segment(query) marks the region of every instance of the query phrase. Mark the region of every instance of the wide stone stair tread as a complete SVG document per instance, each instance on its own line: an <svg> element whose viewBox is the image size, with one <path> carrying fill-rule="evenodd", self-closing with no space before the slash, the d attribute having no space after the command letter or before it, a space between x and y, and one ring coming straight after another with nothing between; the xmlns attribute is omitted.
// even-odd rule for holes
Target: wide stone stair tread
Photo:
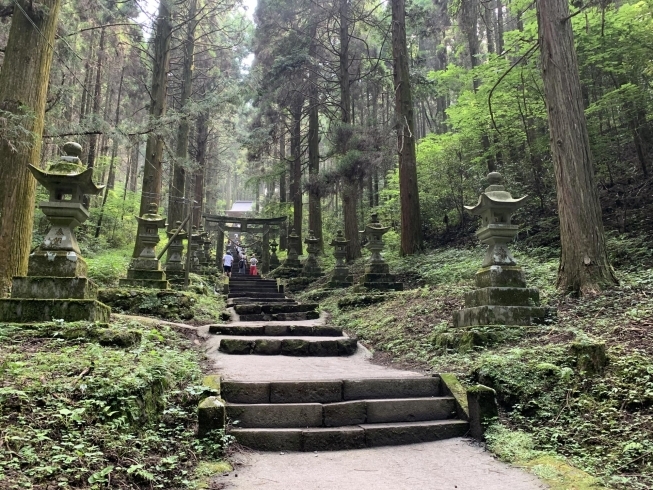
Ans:
<svg viewBox="0 0 653 490"><path fill-rule="evenodd" d="M234 298L238 298L247 297L259 299L274 298L286 298L284 293L275 292L271 293L265 292L240 291L238 292L232 292L228 293L227 298L229 299Z"/></svg>
<svg viewBox="0 0 653 490"><path fill-rule="evenodd" d="M222 382L222 396L227 403L236 403L264 404L271 403L329 403L364 400L379 400L441 397L442 393L440 376L412 376L410 377L380 378L370 378L292 381L248 381L226 380Z"/></svg>
<svg viewBox="0 0 653 490"><path fill-rule="evenodd" d="M288 336L257 336L253 337L231 336L222 336L220 340L219 351L229 354L246 355L250 354L257 355L317 356L321 357L354 355L357 347L356 339L345 337Z"/></svg>
<svg viewBox="0 0 653 490"><path fill-rule="evenodd" d="M392 445L408 444L433 441L464 436L470 428L467 421L452 419L415 422L406 422L367 424L330 428L315 427L307 428L233 428L229 431L241 445L263 451L321 451L354 449Z"/></svg>
<svg viewBox="0 0 653 490"><path fill-rule="evenodd" d="M294 299L284 297L274 298L266 298L242 297L237 297L235 298L228 298L227 306L231 306L247 304L281 304L285 303L292 304L298 304Z"/></svg>
<svg viewBox="0 0 653 490"><path fill-rule="evenodd" d="M239 420L238 426L244 428L342 427L351 425L385 423L409 422L450 419L456 416L454 397L435 397L433 398L419 398L351 401L325 404L318 403L244 404L227 403L227 416L232 420Z"/></svg>
<svg viewBox="0 0 653 490"><path fill-rule="evenodd" d="M318 325L313 326L293 325L280 325L276 324L258 325L247 326L235 324L220 324L216 325L209 325L209 333L227 336L272 336L276 337L281 336L286 336L294 338L303 336L314 337L341 337L344 335L342 329L337 327Z"/></svg>

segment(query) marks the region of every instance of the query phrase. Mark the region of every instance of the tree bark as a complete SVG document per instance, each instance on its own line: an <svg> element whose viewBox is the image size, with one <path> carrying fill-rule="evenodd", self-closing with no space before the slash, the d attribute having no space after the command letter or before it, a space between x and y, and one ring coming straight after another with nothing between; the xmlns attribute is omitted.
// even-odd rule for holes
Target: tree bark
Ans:
<svg viewBox="0 0 653 490"><path fill-rule="evenodd" d="M308 153L309 193L309 228L319 240L319 247L320 253L324 253L324 245L322 227L321 193L319 185L320 156L319 153L319 99L318 95L317 66L309 67L310 72L309 79L310 90L309 101ZM317 43L314 38L315 38L317 27L317 21L314 19L312 24L311 31L312 40L309 49L309 58L313 60L317 58Z"/></svg>
<svg viewBox="0 0 653 490"><path fill-rule="evenodd" d="M202 216L204 209L204 204L205 173L209 126L209 114L208 110L200 113L197 119L196 136L196 152L195 159L199 167L196 173L194 194L195 206L193 213L193 219L195 226L199 227L202 222Z"/></svg>
<svg viewBox="0 0 653 490"><path fill-rule="evenodd" d="M172 30L171 15L166 0L161 0L156 25L156 32L154 40L154 57L149 117L151 125L156 125L157 121L165 114L167 102L167 85L170 60L170 43ZM160 204L162 185L162 172L163 138L156 130L148 135L145 154L145 163L144 167L142 193L139 212L141 216L147 212L150 203ZM137 239L133 257L138 257L142 247Z"/></svg>
<svg viewBox="0 0 653 490"><path fill-rule="evenodd" d="M598 291L603 287L618 283L608 260L598 192L596 187L578 68L568 4L566 0L537 0L538 31L541 56L541 63L550 134L550 143L556 179L561 241L561 256L558 274L558 286L561 290L584 294Z"/></svg>
<svg viewBox="0 0 653 490"><path fill-rule="evenodd" d="M176 221L183 221L184 207L183 201L186 176L184 165L188 157L190 126L188 116L185 112L192 93L192 81L193 73L195 40L197 0L191 0L188 9L188 20L186 36L183 47L184 56L183 60L182 87L180 101L180 109L183 113L179 124L177 133L176 156L173 166L173 175L170 181L168 211L168 232L176 227Z"/></svg>
<svg viewBox="0 0 653 490"><path fill-rule="evenodd" d="M392 0L392 36L394 67L393 74L395 93L395 111L397 119L396 127L398 138L399 168L400 201L401 207L401 252L404 256L413 254L422 248L422 239L420 209L417 180L415 140L414 135L414 120L405 27L405 0Z"/></svg>
<svg viewBox="0 0 653 490"><path fill-rule="evenodd" d="M286 159L286 136L284 124L280 124L279 147L279 156L282 167L282 171L280 176L279 185L280 198L279 199L280 203L287 203L287 193L286 186L288 163ZM287 250L287 244L288 226L286 221L280 227L280 231L279 246L280 250ZM285 206L283 206L284 212L285 214Z"/></svg>
<svg viewBox="0 0 653 490"><path fill-rule="evenodd" d="M340 0L339 18L340 24L340 49L339 53L340 71L340 93L341 119L344 125L352 125L351 100L351 90L349 68L349 0ZM347 247L347 260L352 261L357 258L361 257L361 251L358 224L357 210L358 188L356 181L345 177L342 187L342 200L345 238L350 241ZM344 151L348 151L348 141L343 146Z"/></svg>
<svg viewBox="0 0 653 490"><path fill-rule="evenodd" d="M0 297L8 291L13 276L26 274L32 234L36 181L28 170L28 164L38 166L41 149L45 110L55 34L61 0L42 0L38 3L16 0L22 9L16 8L12 20L0 75L0 109L23 119L22 126L33 134L26 139L13 141L13 145L4 138L0 143L0 258ZM32 23L40 30L39 34Z"/></svg>
<svg viewBox="0 0 653 490"><path fill-rule="evenodd" d="M101 102L102 76L102 70L104 54L105 38L105 30L103 27L100 34L100 39L99 44L95 86L93 101L93 110L92 115L94 119L94 124L97 125L97 120L99 116ZM95 159L97 151L98 134L94 134L90 136L87 163L88 168L93 168L95 163Z"/></svg>
<svg viewBox="0 0 653 490"><path fill-rule="evenodd" d="M298 252L301 256L303 248L302 241L302 223L303 219L301 177L302 173L301 162L301 118L302 114L303 98L296 96L291 108L292 122L291 140L292 168L292 180L291 191L293 206L293 226L297 235L300 237L299 243L300 243Z"/></svg>

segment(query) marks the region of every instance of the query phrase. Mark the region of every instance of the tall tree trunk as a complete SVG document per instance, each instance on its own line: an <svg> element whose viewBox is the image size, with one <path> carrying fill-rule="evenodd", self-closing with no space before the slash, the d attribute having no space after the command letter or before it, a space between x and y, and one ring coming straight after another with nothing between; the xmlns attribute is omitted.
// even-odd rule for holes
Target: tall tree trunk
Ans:
<svg viewBox="0 0 653 490"><path fill-rule="evenodd" d="M352 115L351 90L349 68L349 0L340 0L339 18L340 24L340 44L339 59L340 93L341 119L344 125L351 125L353 119ZM342 188L342 196L345 239L350 240L347 249L347 260L351 261L361 256L357 211L358 187L356 181L344 177ZM343 145L345 153L348 149L348 141Z"/></svg>
<svg viewBox="0 0 653 490"><path fill-rule="evenodd" d="M150 115L150 124L154 124L165 114L167 98L167 84L170 59L170 42L172 30L171 15L166 0L160 0L154 43L154 57L149 117ZM162 185L162 172L163 138L156 131L149 134L147 139L143 177L142 193L139 212L140 217L146 213L150 203L160 204ZM134 257L139 257L141 249L141 245L137 239L134 251Z"/></svg>
<svg viewBox="0 0 653 490"><path fill-rule="evenodd" d="M105 39L105 29L102 27L100 35L96 75L95 88L93 100L93 111L94 125L97 126L101 103L102 75L102 68L104 55ZM87 162L88 168L93 168L95 163L95 159L97 151L98 134L94 134L90 136L89 145L89 150Z"/></svg>
<svg viewBox="0 0 653 490"><path fill-rule="evenodd" d="M279 146L279 158L282 166L282 170L279 181L279 191L280 195L279 199L280 203L285 204L287 201L287 196L286 183L288 171L288 163L286 159L286 139L285 126L282 121L280 125ZM288 226L286 221L280 227L280 233L279 246L280 250L287 250L287 244ZM282 206L282 208L285 214L285 206Z"/></svg>
<svg viewBox="0 0 653 490"><path fill-rule="evenodd" d="M324 245L322 225L321 194L319 183L319 170L320 166L319 145L319 106L317 72L317 67L310 67L309 82L309 116L308 139L308 162L309 184L309 228L319 240L319 249L322 254L324 251ZM317 43L314 38L315 38L317 27L317 21L314 19L312 24L311 33L312 40L309 49L309 57L314 60L317 55Z"/></svg>
<svg viewBox="0 0 653 490"><path fill-rule="evenodd" d="M303 218L301 177L302 173L301 158L301 121L303 101L302 97L296 96L291 108L292 122L291 140L292 168L292 180L291 191L293 206L293 226L297 235L300 237L300 243L298 253L302 254L303 247L301 239L302 235L302 224Z"/></svg>
<svg viewBox="0 0 653 490"><path fill-rule="evenodd" d="M600 205L595 180L573 36L567 0L536 0L542 72L550 133L550 143L556 179L561 241L561 255L558 276L558 286L561 290L582 293L590 293L617 282L608 260Z"/></svg>
<svg viewBox="0 0 653 490"><path fill-rule="evenodd" d="M400 198L401 208L401 252L404 256L413 254L422 248L422 237L419 198L417 180L413 109L409 70L405 25L405 0L392 0L392 39L394 66L393 75L395 91L395 112L398 119L396 126L398 138Z"/></svg>
<svg viewBox="0 0 653 490"><path fill-rule="evenodd" d="M170 180L168 212L168 232L176 227L176 221L183 221L184 207L183 201L186 176L185 166L188 155L190 124L186 111L188 102L192 93L192 81L193 73L195 40L197 0L191 0L188 9L188 19L186 37L183 47L184 56L183 61L182 84L180 107L182 114L177 133L176 156L173 165L173 175Z"/></svg>
<svg viewBox="0 0 653 490"><path fill-rule="evenodd" d="M504 47L504 38L503 30L504 32L503 9L503 5L501 0L496 0L496 16L497 20L496 37L496 51L498 55L502 55Z"/></svg>
<svg viewBox="0 0 653 490"><path fill-rule="evenodd" d="M204 211L204 197L205 179L206 159L209 129L209 112L207 110L200 113L197 119L196 136L196 152L195 159L199 167L196 172L194 193L195 207L193 213L193 219L195 226L199 227L202 222L202 215Z"/></svg>
<svg viewBox="0 0 653 490"><path fill-rule="evenodd" d="M131 153L130 164L131 165L130 178L128 183L130 192L137 193L138 172L139 168L140 152L140 148L141 142L139 136L134 136L130 138L130 149Z"/></svg>
<svg viewBox="0 0 653 490"><path fill-rule="evenodd" d="M85 65L85 75L82 89L82 93L79 122L81 123L87 114L87 108L90 103L90 88L89 86L91 82L92 74L91 60L93 59L94 55L95 29L91 33L89 52Z"/></svg>
<svg viewBox="0 0 653 490"><path fill-rule="evenodd" d="M38 166L41 149L47 93L60 0L42 0L38 3L16 0L0 77L0 109L23 119L22 125L34 135L26 140L9 142L3 138L0 142L0 258L0 297L8 291L13 276L26 274L32 234L36 181L28 170L28 165Z"/></svg>
<svg viewBox="0 0 653 490"><path fill-rule="evenodd" d="M109 191L114 189L115 179L114 163L117 155L118 145L118 138L116 134L113 139L113 143L109 169L109 173L106 187L104 193L100 214L96 228L95 235L97 239L100 235L104 213L105 206L109 195ZM123 65L119 86L114 127L117 127L120 120L120 107L124 76L125 69Z"/></svg>

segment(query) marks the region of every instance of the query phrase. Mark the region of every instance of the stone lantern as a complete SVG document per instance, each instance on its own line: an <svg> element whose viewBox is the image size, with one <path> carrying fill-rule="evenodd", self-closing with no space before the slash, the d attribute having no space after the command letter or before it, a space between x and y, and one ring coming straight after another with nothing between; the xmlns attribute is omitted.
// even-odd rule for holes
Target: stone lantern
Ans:
<svg viewBox="0 0 653 490"><path fill-rule="evenodd" d="M403 284L396 282L395 276L389 273L389 267L381 255L381 251L384 249L383 236L389 229L389 227L385 227L379 222L377 213L372 213L370 222L366 225L365 234L368 239L365 247L371 251L371 256L365 266L365 273L361 281L362 285L368 288L377 289L388 289L403 290Z"/></svg>
<svg viewBox="0 0 653 490"><path fill-rule="evenodd" d="M271 253L270 260L270 269L273 270L280 266L280 261L276 253L276 252L278 248L278 244L275 239L273 239L270 244L270 249Z"/></svg>
<svg viewBox="0 0 653 490"><path fill-rule="evenodd" d="M330 246L334 246L334 252L333 254L336 259L336 264L328 284L331 287L339 288L353 286L353 277L350 273L349 269L345 262L349 240L346 240L341 230L338 230L336 237L331 241Z"/></svg>
<svg viewBox="0 0 653 490"><path fill-rule="evenodd" d="M539 307L539 291L535 288L527 288L523 272L508 249L508 243L518 234L519 226L511 223L512 216L525 202L527 196L515 200L502 184L502 176L497 172L493 172L488 175L489 185L481 195L476 206L464 206L472 214L481 216L482 222L481 227L476 233L481 242L488 246L481 268L476 274L475 281L478 289L465 294L465 308L454 313L454 326L489 325L495 324L516 325L529 325L542 322L547 313L547 308Z"/></svg>
<svg viewBox="0 0 653 490"><path fill-rule="evenodd" d="M292 269L301 270L302 266L300 261L298 251L300 247L300 237L296 233L294 227L293 227L288 237L288 252L286 260L284 262L284 267Z"/></svg>
<svg viewBox="0 0 653 490"><path fill-rule="evenodd" d="M155 203L151 203L148 208L148 212L140 217L136 217L139 232L138 237L143 248L138 258L132 258L128 271L126 279L120 279L119 283L121 287L141 287L159 289L169 289L169 284L157 258L155 248L160 240L158 230L166 227L165 219L158 214L158 205Z"/></svg>
<svg viewBox="0 0 653 490"><path fill-rule="evenodd" d="M199 251L201 238L197 228L194 224L191 228L191 242L190 246L191 260L191 270L198 271L200 267L200 253Z"/></svg>
<svg viewBox="0 0 653 490"><path fill-rule="evenodd" d="M211 241L209 232L204 232L202 244L203 248L203 266L208 267L210 262L211 252Z"/></svg>
<svg viewBox="0 0 653 490"><path fill-rule="evenodd" d="M98 195L104 187L95 185L92 180L93 169L86 169L79 159L82 149L79 144L70 142L62 146L66 155L44 171L30 165L29 169L36 179L49 193L49 200L38 204L50 222L50 228L41 245L29 256L27 277L14 277L10 299L0 301L0 322L34 322L61 319L68 321L86 320L108 322L110 313L109 307L97 301L97 286L87 277L87 266L82 256L73 230L89 218L89 212L84 203L85 195Z"/></svg>
<svg viewBox="0 0 653 490"><path fill-rule="evenodd" d="M166 274L168 281L176 283L183 280L185 276L185 265L182 260L183 248L183 241L187 236L187 232L182 229L179 232L174 238L172 238L181 225L181 221L175 221L176 228L168 232L168 236L171 241L168 250L166 265Z"/></svg>
<svg viewBox="0 0 653 490"><path fill-rule="evenodd" d="M308 236L304 241L307 245L308 256L304 263L301 274L301 276L310 278L319 277L323 275L322 269L319 265L317 257L320 251L320 239L314 236L313 230L309 230Z"/></svg>

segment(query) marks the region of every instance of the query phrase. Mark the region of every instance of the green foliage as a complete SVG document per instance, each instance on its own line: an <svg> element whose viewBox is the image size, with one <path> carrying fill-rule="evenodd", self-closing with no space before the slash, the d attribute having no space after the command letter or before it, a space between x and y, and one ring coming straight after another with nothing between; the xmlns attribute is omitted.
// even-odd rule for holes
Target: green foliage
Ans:
<svg viewBox="0 0 653 490"><path fill-rule="evenodd" d="M140 329L143 342L130 350L116 349L70 339L34 336L35 332L16 327L4 331L0 344L0 424L4 443L0 449L0 486L7 489L32 487L54 482L60 488L105 488L110 480L112 487L128 489L143 488L193 488L193 469L199 458L219 458L228 440L222 433L201 441L195 438L196 407L203 394L198 354L189 348L188 341L166 327L154 330L133 322L114 325L110 329Z"/></svg>

